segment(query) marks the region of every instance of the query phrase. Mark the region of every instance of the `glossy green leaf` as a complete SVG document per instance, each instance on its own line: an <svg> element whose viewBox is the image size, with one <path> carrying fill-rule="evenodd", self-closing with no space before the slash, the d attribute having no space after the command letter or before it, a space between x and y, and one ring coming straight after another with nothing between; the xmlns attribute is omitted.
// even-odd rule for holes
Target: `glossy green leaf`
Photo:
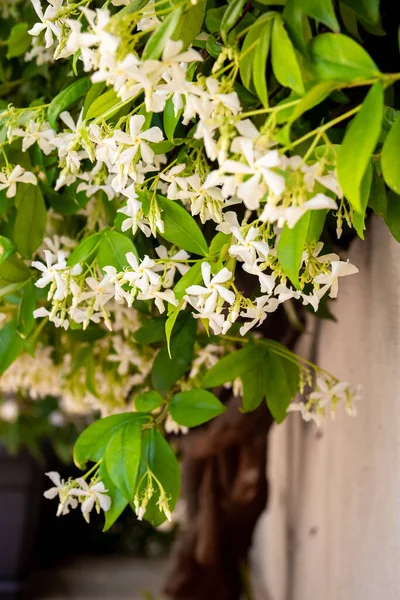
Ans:
<svg viewBox="0 0 400 600"><path fill-rule="evenodd" d="M373 170L371 162L367 166L367 168L362 180L360 191L361 205L361 211L353 212L353 226L360 238L364 240L365 221L367 204L369 199L372 180Z"/></svg>
<svg viewBox="0 0 400 600"><path fill-rule="evenodd" d="M7 323L0 331L0 375L4 373L9 366L15 361L22 352L24 348L25 342L17 333L17 322L14 320Z"/></svg>
<svg viewBox="0 0 400 600"><path fill-rule="evenodd" d="M98 250L98 266L103 269L107 266L112 266L116 268L118 272L123 271L124 267L128 266L128 262L126 258L127 253L131 252L138 256L136 249L131 239L130 239L125 235L116 231L106 231L102 237L100 243Z"/></svg>
<svg viewBox="0 0 400 600"><path fill-rule="evenodd" d="M338 179L345 195L356 212L363 213L363 204L361 192L361 186L363 178L378 140L381 129L383 110L383 88L381 83L377 82L369 91L360 110L348 127L342 144L338 152L337 165Z"/></svg>
<svg viewBox="0 0 400 600"><path fill-rule="evenodd" d="M166 16L161 24L155 30L147 42L143 51L142 60L157 59L160 57L164 49L166 42L171 39L183 13L183 7L181 6L176 8Z"/></svg>
<svg viewBox="0 0 400 600"><path fill-rule="evenodd" d="M283 421L287 414L287 409L296 392L299 379L299 369L297 365L271 351L265 357L264 366L264 371L266 386L266 398L268 407L275 421L279 423Z"/></svg>
<svg viewBox="0 0 400 600"><path fill-rule="evenodd" d="M175 109L171 96L166 102L163 114L163 124L164 130L168 140L172 141L174 138L174 132L182 114L182 109L175 114Z"/></svg>
<svg viewBox="0 0 400 600"><path fill-rule="evenodd" d="M225 249L229 244L232 237L231 234L226 234L222 232L218 232L211 241L209 249L209 253L211 257L220 257L222 252L223 254Z"/></svg>
<svg viewBox="0 0 400 600"><path fill-rule="evenodd" d="M174 327L182 309L183 304L184 300L180 300L182 301L175 307L173 309L169 315L165 323L165 338L166 340L168 353L170 358L172 358L171 349L171 340L172 334Z"/></svg>
<svg viewBox="0 0 400 600"><path fill-rule="evenodd" d="M349 37L342 34L326 33L312 39L310 46L310 52L313 70L318 78L323 81L357 81L374 77L379 75L379 69L366 51L356 42Z"/></svg>
<svg viewBox="0 0 400 600"><path fill-rule="evenodd" d="M57 129L57 119L60 114L61 113L69 108L83 96L88 92L92 85L89 77L84 77L76 81L75 81L57 95L51 102L48 108L47 115L48 121L53 129Z"/></svg>
<svg viewBox="0 0 400 600"><path fill-rule="evenodd" d="M143 324L138 330L133 333L134 340L140 344L152 344L161 341L165 339L165 318L153 318L143 323Z"/></svg>
<svg viewBox="0 0 400 600"><path fill-rule="evenodd" d="M265 359L265 352L261 348L256 360L251 368L241 375L242 385L243 390L242 394L243 398L243 405L242 412L250 412L256 409L261 403L265 397L266 391L266 381L265 372L263 367L263 363Z"/></svg>
<svg viewBox="0 0 400 600"><path fill-rule="evenodd" d="M0 266L0 279L8 283L12 284L26 282L31 276L31 272L24 262L15 255L10 255Z"/></svg>
<svg viewBox="0 0 400 600"><path fill-rule="evenodd" d="M241 51L241 56L239 66L241 79L243 84L247 89L252 90L252 85L251 87L253 72L253 68L255 53L257 48L263 31L266 25L266 21L272 21L271 13L267 13L260 16L250 28L245 37ZM264 76L265 74L265 68L264 70Z"/></svg>
<svg viewBox="0 0 400 600"><path fill-rule="evenodd" d="M205 23L207 28L210 33L214 34L219 32L221 23L224 13L226 9L225 6L223 6L216 8L210 8L206 13Z"/></svg>
<svg viewBox="0 0 400 600"><path fill-rule="evenodd" d="M9 37L7 41L8 48L7 55L7 59L20 56L24 54L30 48L32 41L32 37L28 32L29 26L25 23L16 23L11 29Z"/></svg>
<svg viewBox="0 0 400 600"><path fill-rule="evenodd" d="M321 236L324 226L328 210L314 210L310 212L310 217L308 229L307 233L307 237L308 241L313 242L318 242Z"/></svg>
<svg viewBox="0 0 400 600"><path fill-rule="evenodd" d="M162 486L168 501L168 508L172 512L175 507L180 491L180 470L178 461L171 447L158 430L152 429L145 432L142 444L142 457L138 479L140 481L148 466ZM161 512L157 504L160 495L158 485L153 481L155 491L146 508L144 519L151 522L154 526L158 526L166 520L165 514ZM138 489L138 495L142 496L146 487L146 479L145 477Z"/></svg>
<svg viewBox="0 0 400 600"><path fill-rule="evenodd" d="M171 401L169 407L170 413L173 419L180 425L188 427L196 427L208 421L225 412L226 408L214 394L205 390L199 389L192 389L192 390L179 393L174 396Z"/></svg>
<svg viewBox="0 0 400 600"><path fill-rule="evenodd" d="M390 231L395 239L400 243L400 196L391 191L390 191L387 198L387 209L386 214L385 221Z"/></svg>
<svg viewBox="0 0 400 600"><path fill-rule="evenodd" d="M13 235L13 240L18 251L24 258L30 259L42 242L44 236L47 218L47 212L43 197L40 188L36 185L24 185L23 196L18 206Z"/></svg>
<svg viewBox="0 0 400 600"><path fill-rule="evenodd" d="M87 461L91 461L96 463L102 459L105 454L108 444L119 428L133 422L141 424L145 423L149 419L145 415L131 412L113 415L95 421L81 433L76 442L74 448L74 461L77 467L81 469L85 469Z"/></svg>
<svg viewBox="0 0 400 600"><path fill-rule="evenodd" d="M134 403L136 411L149 413L156 409L161 407L164 403L164 400L160 394L153 390L142 392L142 393L135 396Z"/></svg>
<svg viewBox="0 0 400 600"><path fill-rule="evenodd" d="M180 301L186 293L186 289L191 286L198 284L202 282L202 278L201 267L203 261L198 261L192 265L188 271L180 278L173 289L175 297Z"/></svg>
<svg viewBox="0 0 400 600"><path fill-rule="evenodd" d="M119 517L127 506L129 502L127 498L122 493L113 483L108 473L106 466L106 462L102 461L100 465L99 476L100 481L102 481L108 494L111 498L111 506L109 510L105 512L105 524L103 530L104 532L110 529L110 528Z"/></svg>
<svg viewBox="0 0 400 600"><path fill-rule="evenodd" d="M183 316L183 323L178 331L172 338L170 346L171 354L171 359L166 344L159 352L154 360L151 377L154 389L162 394L166 394L177 380L185 374L192 360L194 344L197 327L197 321L188 313Z"/></svg>
<svg viewBox="0 0 400 600"><path fill-rule="evenodd" d="M101 96L106 86L105 82L99 82L94 84L93 84L86 95L83 107L83 117L85 120L88 111L94 101Z"/></svg>
<svg viewBox="0 0 400 600"><path fill-rule="evenodd" d="M14 253L16 249L14 243L8 238L0 235L0 265L4 262Z"/></svg>
<svg viewBox="0 0 400 600"><path fill-rule="evenodd" d="M99 232L89 236L80 242L78 246L74 249L69 257L67 262L67 266L71 267L86 260L90 256L97 250L100 244L104 232Z"/></svg>
<svg viewBox="0 0 400 600"><path fill-rule="evenodd" d="M199 226L189 212L176 202L158 195L157 201L162 211L162 217L164 224L164 232L160 234L163 238L172 243L176 244L181 248L193 253L203 256L208 255L208 248L207 243Z"/></svg>
<svg viewBox="0 0 400 600"><path fill-rule="evenodd" d="M206 4L207 4L206 0L197 0L196 4L189 4L187 8L180 18L178 22L172 37L173 40L179 40L183 42L183 47L187 48L201 31L205 16Z"/></svg>
<svg viewBox="0 0 400 600"><path fill-rule="evenodd" d="M137 481L137 476L141 455L141 423L135 420L126 422L114 433L107 446L105 459L107 471L113 483L123 494L129 501L133 501L136 489Z"/></svg>
<svg viewBox="0 0 400 600"><path fill-rule="evenodd" d="M340 27L334 11L332 0L297 0L297 4L305 14L324 24L338 34Z"/></svg>
<svg viewBox="0 0 400 600"><path fill-rule="evenodd" d="M270 47L272 30L274 21L270 18L265 24L259 36L259 40L254 52L253 73L253 81L256 92L264 107L268 108L269 104L266 69L267 67L267 61Z"/></svg>
<svg viewBox="0 0 400 600"><path fill-rule="evenodd" d="M28 280L22 291L17 320L17 333L24 339L26 339L34 327L35 321L33 313L36 308L36 303L35 288L32 280Z"/></svg>
<svg viewBox="0 0 400 600"><path fill-rule="evenodd" d="M246 4L246 0L231 0L231 1L226 8L221 21L220 30L221 35L222 39L225 44L227 43L228 34L230 30L234 28L240 17Z"/></svg>
<svg viewBox="0 0 400 600"><path fill-rule="evenodd" d="M272 66L275 77L282 86L291 88L301 95L304 93L304 85L301 71L294 47L285 28L281 18L276 18L273 25L272 34L271 52L272 56Z"/></svg>
<svg viewBox="0 0 400 600"><path fill-rule="evenodd" d="M302 256L305 246L310 218L310 212L306 212L298 221L293 228L289 228L286 223L283 229L277 247L277 254L279 261L281 267L296 289L300 289L300 284L298 276L302 260Z"/></svg>
<svg viewBox="0 0 400 600"><path fill-rule="evenodd" d="M96 118L102 115L106 112L112 109L120 100L117 95L113 88L111 89L96 98L89 107L85 117L88 121L89 120Z"/></svg>
<svg viewBox="0 0 400 600"><path fill-rule="evenodd" d="M400 170L399 166L400 148L400 116L397 116L396 120L389 132L384 143L381 154L381 164L383 176L386 183L395 193L400 193Z"/></svg>
<svg viewBox="0 0 400 600"><path fill-rule="evenodd" d="M380 15L379 10L380 4L380 0L342 0L343 4L344 4L355 12L359 18L368 22L372 24L378 24L380 21Z"/></svg>
<svg viewBox="0 0 400 600"><path fill-rule="evenodd" d="M378 174L374 169L370 193L368 201L368 206L379 216L385 218L387 211L387 205L388 201L386 189L384 181Z"/></svg>
<svg viewBox="0 0 400 600"><path fill-rule="evenodd" d="M202 386L206 388L216 387L228 382L232 382L236 377L240 377L252 368L262 350L257 345L249 345L244 348L228 354L216 363L205 375L202 382Z"/></svg>

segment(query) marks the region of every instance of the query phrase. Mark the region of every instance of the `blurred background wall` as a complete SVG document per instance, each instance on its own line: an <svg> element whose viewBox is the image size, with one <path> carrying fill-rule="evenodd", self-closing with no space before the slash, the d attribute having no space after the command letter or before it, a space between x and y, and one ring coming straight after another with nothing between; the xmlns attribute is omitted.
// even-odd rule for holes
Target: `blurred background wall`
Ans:
<svg viewBox="0 0 400 600"><path fill-rule="evenodd" d="M358 417L352 418L343 413L319 430L312 424L303 424L293 413L283 425L276 427L270 437L269 468L271 491L269 507L261 519L256 534L253 560L256 574L272 600L398 600L400 595L400 246L380 222L372 221L367 242L355 241L349 253L350 260L359 267L359 275L343 279L340 285L339 299L330 306L339 322L324 321L318 333L316 362L337 376L355 385L361 383L365 390L358 407Z"/></svg>

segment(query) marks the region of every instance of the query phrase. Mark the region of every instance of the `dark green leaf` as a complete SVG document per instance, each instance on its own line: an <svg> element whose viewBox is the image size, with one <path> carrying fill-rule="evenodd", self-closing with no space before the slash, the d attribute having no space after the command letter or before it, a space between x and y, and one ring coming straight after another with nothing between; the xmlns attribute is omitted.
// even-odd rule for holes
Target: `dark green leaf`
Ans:
<svg viewBox="0 0 400 600"><path fill-rule="evenodd" d="M30 278L31 274L30 270L26 266L23 261L19 259L16 255L12 255L0 265L0 279L8 283L13 284L24 282Z"/></svg>
<svg viewBox="0 0 400 600"><path fill-rule="evenodd" d="M208 246L201 230L191 215L181 206L176 202L157 195L157 201L162 211L162 217L164 224L164 232L160 235L168 241L177 245L181 248L193 253L203 256L208 255Z"/></svg>
<svg viewBox="0 0 400 600"><path fill-rule="evenodd" d="M100 481L102 481L108 494L111 498L111 506L109 510L105 512L105 524L103 530L105 532L112 526L122 513L128 504L129 503L126 497L118 489L113 483L108 473L106 466L106 461L101 462L99 474Z"/></svg>
<svg viewBox="0 0 400 600"><path fill-rule="evenodd" d="M205 390L199 389L192 389L192 390L179 393L174 396L171 401L169 407L170 413L173 419L180 425L188 427L194 427L202 424L225 412L226 408L214 394Z"/></svg>
<svg viewBox="0 0 400 600"><path fill-rule="evenodd" d="M314 210L310 212L310 219L307 233L307 237L308 241L312 242L316 242L320 239L324 226L328 210Z"/></svg>
<svg viewBox="0 0 400 600"><path fill-rule="evenodd" d="M328 80L345 81L357 81L374 77L379 75L379 70L366 51L356 42L349 37L342 34L326 33L313 38L310 44L310 51L312 62L314 72L319 79L324 81Z"/></svg>
<svg viewBox="0 0 400 600"><path fill-rule="evenodd" d="M368 22L372 24L378 24L380 21L380 17L379 10L380 0L342 0L343 4L347 6L355 12L359 18Z"/></svg>
<svg viewBox="0 0 400 600"><path fill-rule="evenodd" d="M353 212L353 225L358 234L360 238L364 240L365 218L366 214L366 210L370 193L372 180L373 170L371 162L367 165L367 169L363 177L361 185L361 191L360 195L361 199L361 212Z"/></svg>
<svg viewBox="0 0 400 600"><path fill-rule="evenodd" d="M386 214L385 221L390 231L395 239L400 243L400 196L391 191L390 191L387 198L387 210Z"/></svg>
<svg viewBox="0 0 400 600"><path fill-rule="evenodd" d="M206 5L206 0L197 0L196 4L189 4L187 9L180 18L172 37L173 40L179 40L183 42L183 47L187 48L201 31L205 15Z"/></svg>
<svg viewBox="0 0 400 600"><path fill-rule="evenodd" d="M61 113L69 108L78 100L88 92L92 85L89 77L85 77L75 81L57 95L51 102L49 106L47 115L49 123L53 129L57 129L57 119L60 114Z"/></svg>
<svg viewBox="0 0 400 600"><path fill-rule="evenodd" d="M108 443L105 458L107 471L113 483L123 494L129 501L133 501L136 489L138 468L140 463L141 453L141 427L139 421L128 421L116 431Z"/></svg>
<svg viewBox="0 0 400 600"><path fill-rule="evenodd" d="M16 218L14 226L13 239L19 253L25 258L30 259L41 243L44 236L47 218L47 212L43 197L40 188L36 185L24 185L23 194L18 205Z"/></svg>
<svg viewBox="0 0 400 600"><path fill-rule="evenodd" d="M289 228L287 224L283 228L277 247L277 254L281 267L292 283L298 289L300 289L300 284L298 276L302 260L302 256L305 246L310 219L310 212L306 212L298 221L293 228Z"/></svg>
<svg viewBox="0 0 400 600"><path fill-rule="evenodd" d="M165 339L165 319L161 317L162 318L153 318L147 321L145 321L141 328L133 333L134 340L140 344L152 344L161 341Z"/></svg>
<svg viewBox="0 0 400 600"><path fill-rule="evenodd" d="M332 0L297 0L297 4L305 14L324 24L335 32L337 33L341 30L334 11Z"/></svg>
<svg viewBox="0 0 400 600"><path fill-rule="evenodd" d="M268 407L275 421L279 423L283 421L287 414L287 409L298 388L293 385L298 382L299 374L299 369L297 365L277 355L273 352L269 351L265 358L264 365L264 371L266 386L266 398Z"/></svg>
<svg viewBox="0 0 400 600"><path fill-rule="evenodd" d="M368 206L379 216L385 218L387 210L387 196L385 184L382 178L378 174L374 169L370 193L368 201Z"/></svg>
<svg viewBox="0 0 400 600"><path fill-rule="evenodd" d="M205 375L202 382L202 386L208 388L216 387L228 382L232 382L236 377L242 377L247 371L251 370L263 350L255 345L249 345L244 348L227 355L217 362Z"/></svg>
<svg viewBox="0 0 400 600"><path fill-rule="evenodd" d="M337 168L339 181L345 195L355 211L363 214L363 199L361 193L361 186L363 178L378 140L381 128L383 109L383 88L381 83L377 81L368 93L359 112L350 124L338 153Z"/></svg>
<svg viewBox="0 0 400 600"><path fill-rule="evenodd" d="M172 141L174 138L174 133L182 113L182 109L175 115L175 109L171 96L166 102L163 114L163 124L164 130L168 140Z"/></svg>
<svg viewBox="0 0 400 600"><path fill-rule="evenodd" d="M184 321L181 328L172 339L170 346L172 359L169 355L168 350L166 345L160 350L155 359L152 370L152 383L154 388L162 394L166 394L177 380L185 374L192 360L194 343L196 334L197 322L190 314L184 315Z"/></svg>

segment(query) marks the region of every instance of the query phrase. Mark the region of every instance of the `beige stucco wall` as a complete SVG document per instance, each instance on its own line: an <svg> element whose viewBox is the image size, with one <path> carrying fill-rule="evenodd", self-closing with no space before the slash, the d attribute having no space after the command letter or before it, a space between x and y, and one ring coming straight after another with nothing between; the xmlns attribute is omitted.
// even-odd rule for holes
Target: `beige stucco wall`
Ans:
<svg viewBox="0 0 400 600"><path fill-rule="evenodd" d="M364 394L355 419L342 414L319 430L313 425L301 423L296 415L290 415L286 422L275 429L270 440L269 474L271 485L271 497L268 509L261 519L255 538L254 555L255 570L273 600L400 600L400 246L390 235L383 224L376 220L371 223L366 242L356 242L349 253L351 261L359 267L360 274L341 281L339 298L332 308L339 323L324 322L319 335L317 362L341 378L354 384L363 383Z"/></svg>

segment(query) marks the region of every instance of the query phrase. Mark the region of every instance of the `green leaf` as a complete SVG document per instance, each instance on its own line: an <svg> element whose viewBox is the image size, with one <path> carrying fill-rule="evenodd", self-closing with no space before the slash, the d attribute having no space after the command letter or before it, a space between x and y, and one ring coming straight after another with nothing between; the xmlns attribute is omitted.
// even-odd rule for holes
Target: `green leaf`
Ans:
<svg viewBox="0 0 400 600"><path fill-rule="evenodd" d="M287 409L290 403L291 399L295 396L299 379L299 370L298 366L286 359L279 356L272 351L269 351L265 358L264 365L264 371L266 386L266 398L268 407L275 421L279 423L283 421L287 414Z"/></svg>
<svg viewBox="0 0 400 600"><path fill-rule="evenodd" d="M7 369L18 357L22 352L24 348L25 342L17 333L17 325L15 320L14 320L7 323L0 331L0 375L4 373Z"/></svg>
<svg viewBox="0 0 400 600"><path fill-rule="evenodd" d="M17 320L17 333L24 339L26 339L33 329L35 322L33 314L36 307L36 303L35 288L32 280L28 280L22 291Z"/></svg>
<svg viewBox="0 0 400 600"><path fill-rule="evenodd" d="M334 11L332 0L297 0L297 4L302 11L310 17L324 24L338 34L340 27Z"/></svg>
<svg viewBox="0 0 400 600"><path fill-rule="evenodd" d="M142 458L138 476L139 482L145 473L148 466L162 486L168 501L168 508L172 512L175 507L180 491L180 470L178 461L171 447L159 431L152 429L145 432L142 444ZM155 491L147 506L144 518L157 527L166 520L165 514L161 512L157 504L160 495L157 484L153 481ZM139 496L143 495L147 482L145 477L138 489Z"/></svg>
<svg viewBox="0 0 400 600"><path fill-rule="evenodd" d="M110 89L110 90L95 98L88 110L85 117L88 120L90 120L100 116L106 112L114 107L120 100L117 95L114 89Z"/></svg>
<svg viewBox="0 0 400 600"><path fill-rule="evenodd" d="M175 115L175 109L171 96L166 102L163 114L163 124L164 130L168 140L172 141L174 138L174 133L177 125L182 114L182 109Z"/></svg>
<svg viewBox="0 0 400 600"><path fill-rule="evenodd" d="M342 0L343 4L350 8L356 13L358 17L372 24L379 24L380 20L380 15L379 10L380 0Z"/></svg>
<svg viewBox="0 0 400 600"><path fill-rule="evenodd" d="M121 8L117 14L117 16L122 16L126 14L130 14L130 13L139 11L146 6L149 2L149 0L132 0L128 5Z"/></svg>
<svg viewBox="0 0 400 600"><path fill-rule="evenodd" d="M317 84L311 88L294 108L289 119L290 122L294 122L302 115L322 102L338 87L338 83L334 81L324 81Z"/></svg>
<svg viewBox="0 0 400 600"><path fill-rule="evenodd" d="M102 237L100 243L98 251L98 266L103 269L107 266L112 266L116 268L118 272L123 271L124 267L128 266L128 262L126 258L126 253L133 252L137 258L137 252L132 240L125 235L116 231L111 231L107 230Z"/></svg>
<svg viewBox="0 0 400 600"><path fill-rule="evenodd" d="M206 388L216 387L228 382L232 382L236 377L241 377L252 368L263 350L255 345L249 345L244 348L227 355L217 362L205 375L202 382L202 386Z"/></svg>
<svg viewBox="0 0 400 600"><path fill-rule="evenodd" d="M306 212L298 221L293 228L289 228L286 223L283 229L277 247L277 254L280 265L296 289L300 289L300 284L298 276L302 260L302 255L304 250L310 219L310 212Z"/></svg>
<svg viewBox="0 0 400 600"><path fill-rule="evenodd" d="M225 6L220 6L222 7L208 9L206 13L205 23L208 31L212 34L219 32L222 19L226 8Z"/></svg>
<svg viewBox="0 0 400 600"><path fill-rule="evenodd" d="M150 390L137 395L134 399L134 403L136 411L149 413L156 409L161 407L164 403L162 396L157 392L153 390Z"/></svg>
<svg viewBox="0 0 400 600"><path fill-rule="evenodd" d="M117 430L108 443L105 458L107 471L113 483L123 494L129 501L133 501L136 489L137 477L141 455L141 427L139 422L135 421L128 421Z"/></svg>
<svg viewBox="0 0 400 600"><path fill-rule="evenodd" d="M104 82L100 82L93 84L86 95L83 108L83 117L85 120L88 111L94 101L101 95L104 90L106 86Z"/></svg>
<svg viewBox="0 0 400 600"><path fill-rule="evenodd" d="M173 40L179 40L183 42L183 47L187 48L201 31L205 15L206 5L206 0L197 0L196 4L189 4L187 9L180 18L172 37Z"/></svg>
<svg viewBox="0 0 400 600"><path fill-rule="evenodd" d="M90 256L97 250L100 244L104 232L99 232L89 236L81 241L78 246L74 249L68 259L67 264L68 267L71 267L86 260Z"/></svg>
<svg viewBox="0 0 400 600"><path fill-rule="evenodd" d="M265 360L265 350L264 352L260 350L257 360L252 367L241 376L243 387L243 412L250 412L256 409L261 403L265 397L266 389L265 373L263 368L263 364Z"/></svg>
<svg viewBox="0 0 400 600"><path fill-rule="evenodd" d="M40 188L36 185L24 185L23 196L20 200L17 211L13 234L13 240L18 251L24 258L30 259L42 242L44 236L47 218L47 212L43 197Z"/></svg>
<svg viewBox="0 0 400 600"><path fill-rule="evenodd" d="M395 239L400 243L400 196L391 191L390 191L387 198L387 210L386 212L385 221L390 231Z"/></svg>
<svg viewBox="0 0 400 600"><path fill-rule="evenodd" d="M188 271L180 278L176 284L173 289L175 296L180 302L186 293L186 289L191 286L197 284L201 283L202 279L201 266L203 261L198 261L192 265Z"/></svg>
<svg viewBox="0 0 400 600"><path fill-rule="evenodd" d="M381 82L376 82L367 95L360 110L347 129L343 142L338 152L337 165L338 179L345 195L356 212L363 213L363 199L361 193L361 186L363 178L380 135L383 111L383 88Z"/></svg>
<svg viewBox="0 0 400 600"><path fill-rule="evenodd" d="M394 123L387 136L382 149L381 160L382 174L387 185L396 193L400 193L400 171L399 167L400 147L400 116L397 116L396 120Z"/></svg>
<svg viewBox="0 0 400 600"><path fill-rule="evenodd" d="M361 185L361 191L360 195L361 199L361 212L353 212L353 226L357 232L360 238L364 240L365 220L367 204L369 199L372 180L373 170L371 162L367 165L367 169L363 177Z"/></svg>
<svg viewBox="0 0 400 600"><path fill-rule="evenodd" d="M221 253L223 253L226 246L229 245L231 238L231 234L226 234L222 232L218 232L214 237L211 242L209 249L209 253L210 257L220 257ZM191 285L193 284L188 284Z"/></svg>
<svg viewBox="0 0 400 600"><path fill-rule="evenodd" d="M0 279L8 283L13 284L26 282L30 278L31 272L22 261L16 255L12 255L0 265Z"/></svg>
<svg viewBox="0 0 400 600"><path fill-rule="evenodd" d="M22 281L21 282L11 283L4 285L0 285L0 298L1 298L10 294L12 294L22 288L25 284L25 283L26 282Z"/></svg>
<svg viewBox="0 0 400 600"><path fill-rule="evenodd" d="M172 358L171 349L171 340L172 332L174 328L175 324L182 309L183 299L173 310L169 316L165 323L165 335L169 357Z"/></svg>
<svg viewBox="0 0 400 600"><path fill-rule="evenodd" d="M214 394L205 390L199 389L192 389L192 390L179 393L174 396L170 402L169 409L172 418L180 425L188 427L196 427L208 421L225 412L226 408Z"/></svg>
<svg viewBox="0 0 400 600"><path fill-rule="evenodd" d="M223 41L226 45L228 34L232 28L233 29L240 17L246 4L246 0L231 0L230 4L227 6L222 18L220 28L220 32Z"/></svg>
<svg viewBox="0 0 400 600"><path fill-rule="evenodd" d="M272 59L272 66L275 77L282 86L291 88L301 95L304 93L304 86L301 72L294 47L288 35L281 18L275 18L272 32L272 43L271 47Z"/></svg>
<svg viewBox="0 0 400 600"><path fill-rule="evenodd" d="M175 244L181 248L193 253L203 256L208 255L208 246L201 230L191 215L180 205L176 202L157 195L157 201L162 211L162 217L164 224L164 232L159 234L165 239L170 242Z"/></svg>
<svg viewBox="0 0 400 600"><path fill-rule="evenodd" d="M166 42L171 39L182 15L184 7L180 6L171 11L164 19L161 25L158 26L147 42L143 51L142 60L147 60L152 59L157 60L161 55L164 49Z"/></svg>
<svg viewBox="0 0 400 600"><path fill-rule="evenodd" d="M134 340L140 344L152 344L161 341L165 339L165 319L162 317L158 318L153 318L145 322L138 330L133 333Z"/></svg>
<svg viewBox="0 0 400 600"><path fill-rule="evenodd" d="M0 265L6 261L12 254L14 254L16 249L14 243L8 238L0 235Z"/></svg>
<svg viewBox="0 0 400 600"><path fill-rule="evenodd" d="M108 494L112 500L110 509L105 512L105 524L103 530L103 532L107 531L112 526L122 513L128 504L129 503L127 499L113 483L108 473L106 466L106 462L102 461L100 465L99 475L100 481L102 481Z"/></svg>
<svg viewBox="0 0 400 600"><path fill-rule="evenodd" d="M307 237L308 241L313 242L318 242L321 236L324 226L328 210L314 210L310 212L310 217L308 229L307 233Z"/></svg>
<svg viewBox="0 0 400 600"><path fill-rule="evenodd" d="M85 77L75 81L57 95L51 102L48 108L47 115L48 121L53 129L57 130L57 119L60 114L61 113L71 107L74 103L88 92L92 85L89 77Z"/></svg>
<svg viewBox="0 0 400 600"><path fill-rule="evenodd" d="M94 422L82 432L75 443L73 455L76 466L81 469L85 469L87 461L91 461L96 463L102 459L106 451L109 442L119 429L128 423L134 423L144 424L148 419L146 415L135 413L121 413L100 419Z"/></svg>
<svg viewBox="0 0 400 600"><path fill-rule="evenodd" d="M254 56L267 21L271 21L272 17L275 13L267 13L260 16L250 28L246 35L241 51L241 56L239 65L240 69L240 74L243 85L249 90L252 91L252 87L251 85L253 72ZM265 76L265 68L263 73Z"/></svg>
<svg viewBox="0 0 400 600"><path fill-rule="evenodd" d="M384 218L386 217L388 200L386 190L385 184L383 180L374 169L371 187L370 194L368 201L368 206L379 216Z"/></svg>
<svg viewBox="0 0 400 600"><path fill-rule="evenodd" d="M8 46L7 59L20 56L24 54L30 48L32 39L31 35L28 32L28 27L27 23L16 23L12 28L9 37L7 41Z"/></svg>
<svg viewBox="0 0 400 600"><path fill-rule="evenodd" d="M170 345L172 358L169 357L168 349L166 345L160 350L155 359L152 370L152 383L154 388L162 394L166 394L177 380L185 374L192 360L193 354L193 350L197 327L197 322L189 313L183 315L183 324L181 328L173 337Z"/></svg>
<svg viewBox="0 0 400 600"><path fill-rule="evenodd" d="M259 35L259 40L254 52L253 73L253 81L256 92L264 107L268 108L269 104L266 69L269 50L270 48L271 36L273 25L273 19L268 19Z"/></svg>
<svg viewBox="0 0 400 600"><path fill-rule="evenodd" d="M349 37L342 34L326 33L313 38L310 44L310 52L313 70L318 78L324 81L329 80L346 81L357 81L378 76L380 73L378 68L365 50L356 42Z"/></svg>

